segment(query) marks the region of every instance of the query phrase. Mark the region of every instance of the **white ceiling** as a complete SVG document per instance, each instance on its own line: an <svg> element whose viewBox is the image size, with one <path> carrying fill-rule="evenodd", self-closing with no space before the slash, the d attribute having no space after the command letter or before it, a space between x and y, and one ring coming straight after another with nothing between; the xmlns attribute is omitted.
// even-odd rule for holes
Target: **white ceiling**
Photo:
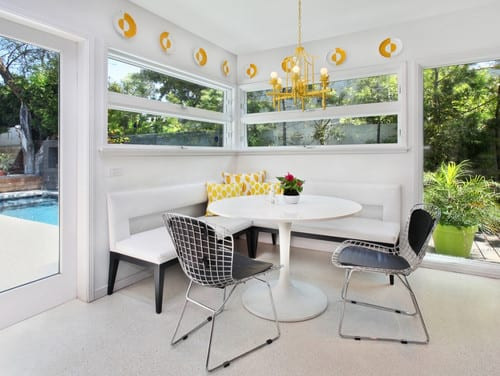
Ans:
<svg viewBox="0 0 500 376"><path fill-rule="evenodd" d="M297 0L130 0L134 3L236 54L244 54L279 47L296 44L297 40ZM303 0L302 8L303 20L303 42L311 41L427 17L435 16L492 3L499 0Z"/></svg>

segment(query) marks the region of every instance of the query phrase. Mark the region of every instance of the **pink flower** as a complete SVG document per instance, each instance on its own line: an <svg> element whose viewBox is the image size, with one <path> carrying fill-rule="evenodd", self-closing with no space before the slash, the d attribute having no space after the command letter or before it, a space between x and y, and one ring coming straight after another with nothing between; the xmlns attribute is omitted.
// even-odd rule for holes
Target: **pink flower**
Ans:
<svg viewBox="0 0 500 376"><path fill-rule="evenodd" d="M292 174L288 173L287 174L286 176L285 174L285 180L289 181L293 181L294 180L294 176Z"/></svg>

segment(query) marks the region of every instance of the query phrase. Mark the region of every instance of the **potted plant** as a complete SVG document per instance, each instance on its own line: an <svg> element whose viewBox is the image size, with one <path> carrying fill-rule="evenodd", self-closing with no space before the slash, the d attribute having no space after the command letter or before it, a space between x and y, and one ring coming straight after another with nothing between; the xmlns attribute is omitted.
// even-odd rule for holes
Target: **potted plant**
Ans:
<svg viewBox="0 0 500 376"><path fill-rule="evenodd" d="M11 155L7 153L0 153L0 176L5 176L9 170L14 161Z"/></svg>
<svg viewBox="0 0 500 376"><path fill-rule="evenodd" d="M305 181L297 178L288 172L285 176L276 178L280 181L280 186L283 191L284 198L285 202L290 203L298 203L300 193L303 189L303 185Z"/></svg>
<svg viewBox="0 0 500 376"><path fill-rule="evenodd" d="M425 202L435 205L441 210L440 220L433 234L435 249L437 253L465 257L469 257L474 237L479 225L491 228L498 228L499 220L497 202L498 195L495 191L495 183L486 179L482 176L469 176L469 164L467 160L457 164L455 162L443 163L436 172L427 172L424 177L424 198Z"/></svg>

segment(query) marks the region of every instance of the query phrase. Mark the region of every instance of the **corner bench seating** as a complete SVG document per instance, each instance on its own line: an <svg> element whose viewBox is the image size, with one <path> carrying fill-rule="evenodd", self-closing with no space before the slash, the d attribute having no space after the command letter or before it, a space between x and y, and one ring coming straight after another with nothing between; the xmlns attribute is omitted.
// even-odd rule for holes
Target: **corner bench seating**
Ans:
<svg viewBox="0 0 500 376"><path fill-rule="evenodd" d="M120 260L154 268L156 313L161 313L164 275L165 268L177 261L174 246L162 221L161 214L168 212L178 212L198 217L205 208L207 197L205 183L195 183L129 191L108 193L108 218L110 255L108 285L108 294L112 294ZM350 239L370 241L392 246L397 243L400 229L400 207L401 197L399 185L325 182L312 182L308 181L304 188L304 194L326 195L355 200L363 206L362 211L354 216L326 221L311 221L292 224L292 235L316 239L335 241ZM277 233L277 226L270 223L243 219L200 216L214 227L222 226L235 237L245 234L249 256L255 259L259 232L271 232L274 240ZM149 226L140 226L136 223L145 222L149 218Z"/></svg>
<svg viewBox="0 0 500 376"><path fill-rule="evenodd" d="M352 200L361 204L363 208L360 212L352 216L324 221L305 221L292 224L292 236L340 242L347 239L364 240L388 246L394 246L397 242L399 237L401 217L401 194L400 185L326 182L307 182L304 186L303 194L333 196ZM275 237L278 232L277 225L263 221L253 221L252 244L253 257L256 257L256 247L258 243L258 232L270 232L273 236L273 243L275 243Z"/></svg>
<svg viewBox="0 0 500 376"><path fill-rule="evenodd" d="M206 188L204 183L197 183L109 193L107 198L108 208L108 223L110 255L108 281L108 296L113 293L119 262L121 260L144 266L153 267L155 287L155 296L156 312L161 314L162 304L164 273L166 267L177 262L177 257L173 243L163 223L161 215L169 211L184 212L190 215L196 216L200 214L207 202ZM200 216L203 220L215 227L222 226L235 237L250 231L252 224L250 220ZM136 222L140 223L141 219L149 225L147 229L141 229ZM252 240L249 234L246 239Z"/></svg>

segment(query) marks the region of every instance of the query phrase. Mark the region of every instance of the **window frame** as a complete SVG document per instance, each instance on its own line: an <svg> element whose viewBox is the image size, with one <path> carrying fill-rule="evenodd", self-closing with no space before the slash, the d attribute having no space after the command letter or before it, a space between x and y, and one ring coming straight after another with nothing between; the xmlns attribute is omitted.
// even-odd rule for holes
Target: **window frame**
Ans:
<svg viewBox="0 0 500 376"><path fill-rule="evenodd" d="M405 62L398 64L389 64L382 67L366 67L353 70L340 70L331 74L337 80L343 80L391 74L396 74L398 78L398 100L393 102L384 102L329 107L325 109L295 110L246 114L246 92L269 89L269 83L262 82L240 85L239 90L241 115L240 120L240 133L239 148L243 153L256 154L284 154L300 152L312 152L351 153L374 152L386 153L397 152L404 152L408 151L407 136L407 64ZM397 143L391 144L363 144L329 145L279 146L247 146L247 125L293 121L318 120L332 118L378 116L397 115L398 121L397 127L398 139Z"/></svg>
<svg viewBox="0 0 500 376"><path fill-rule="evenodd" d="M233 99L234 87L230 85L205 78L130 55L115 50L109 49L105 57L105 91L107 97L105 111L105 126L103 130L101 151L105 153L140 154L153 152L157 154L164 154L177 153L181 150L187 150L212 154L226 152L233 149L234 142L233 137ZM215 123L223 125L223 146L169 145L118 144L108 144L108 110L114 110L180 118L196 121ZM199 85L223 91L224 95L223 111L221 112L186 106L181 104L176 104L125 94L108 91L108 67L109 59L115 60L138 67L150 70Z"/></svg>

